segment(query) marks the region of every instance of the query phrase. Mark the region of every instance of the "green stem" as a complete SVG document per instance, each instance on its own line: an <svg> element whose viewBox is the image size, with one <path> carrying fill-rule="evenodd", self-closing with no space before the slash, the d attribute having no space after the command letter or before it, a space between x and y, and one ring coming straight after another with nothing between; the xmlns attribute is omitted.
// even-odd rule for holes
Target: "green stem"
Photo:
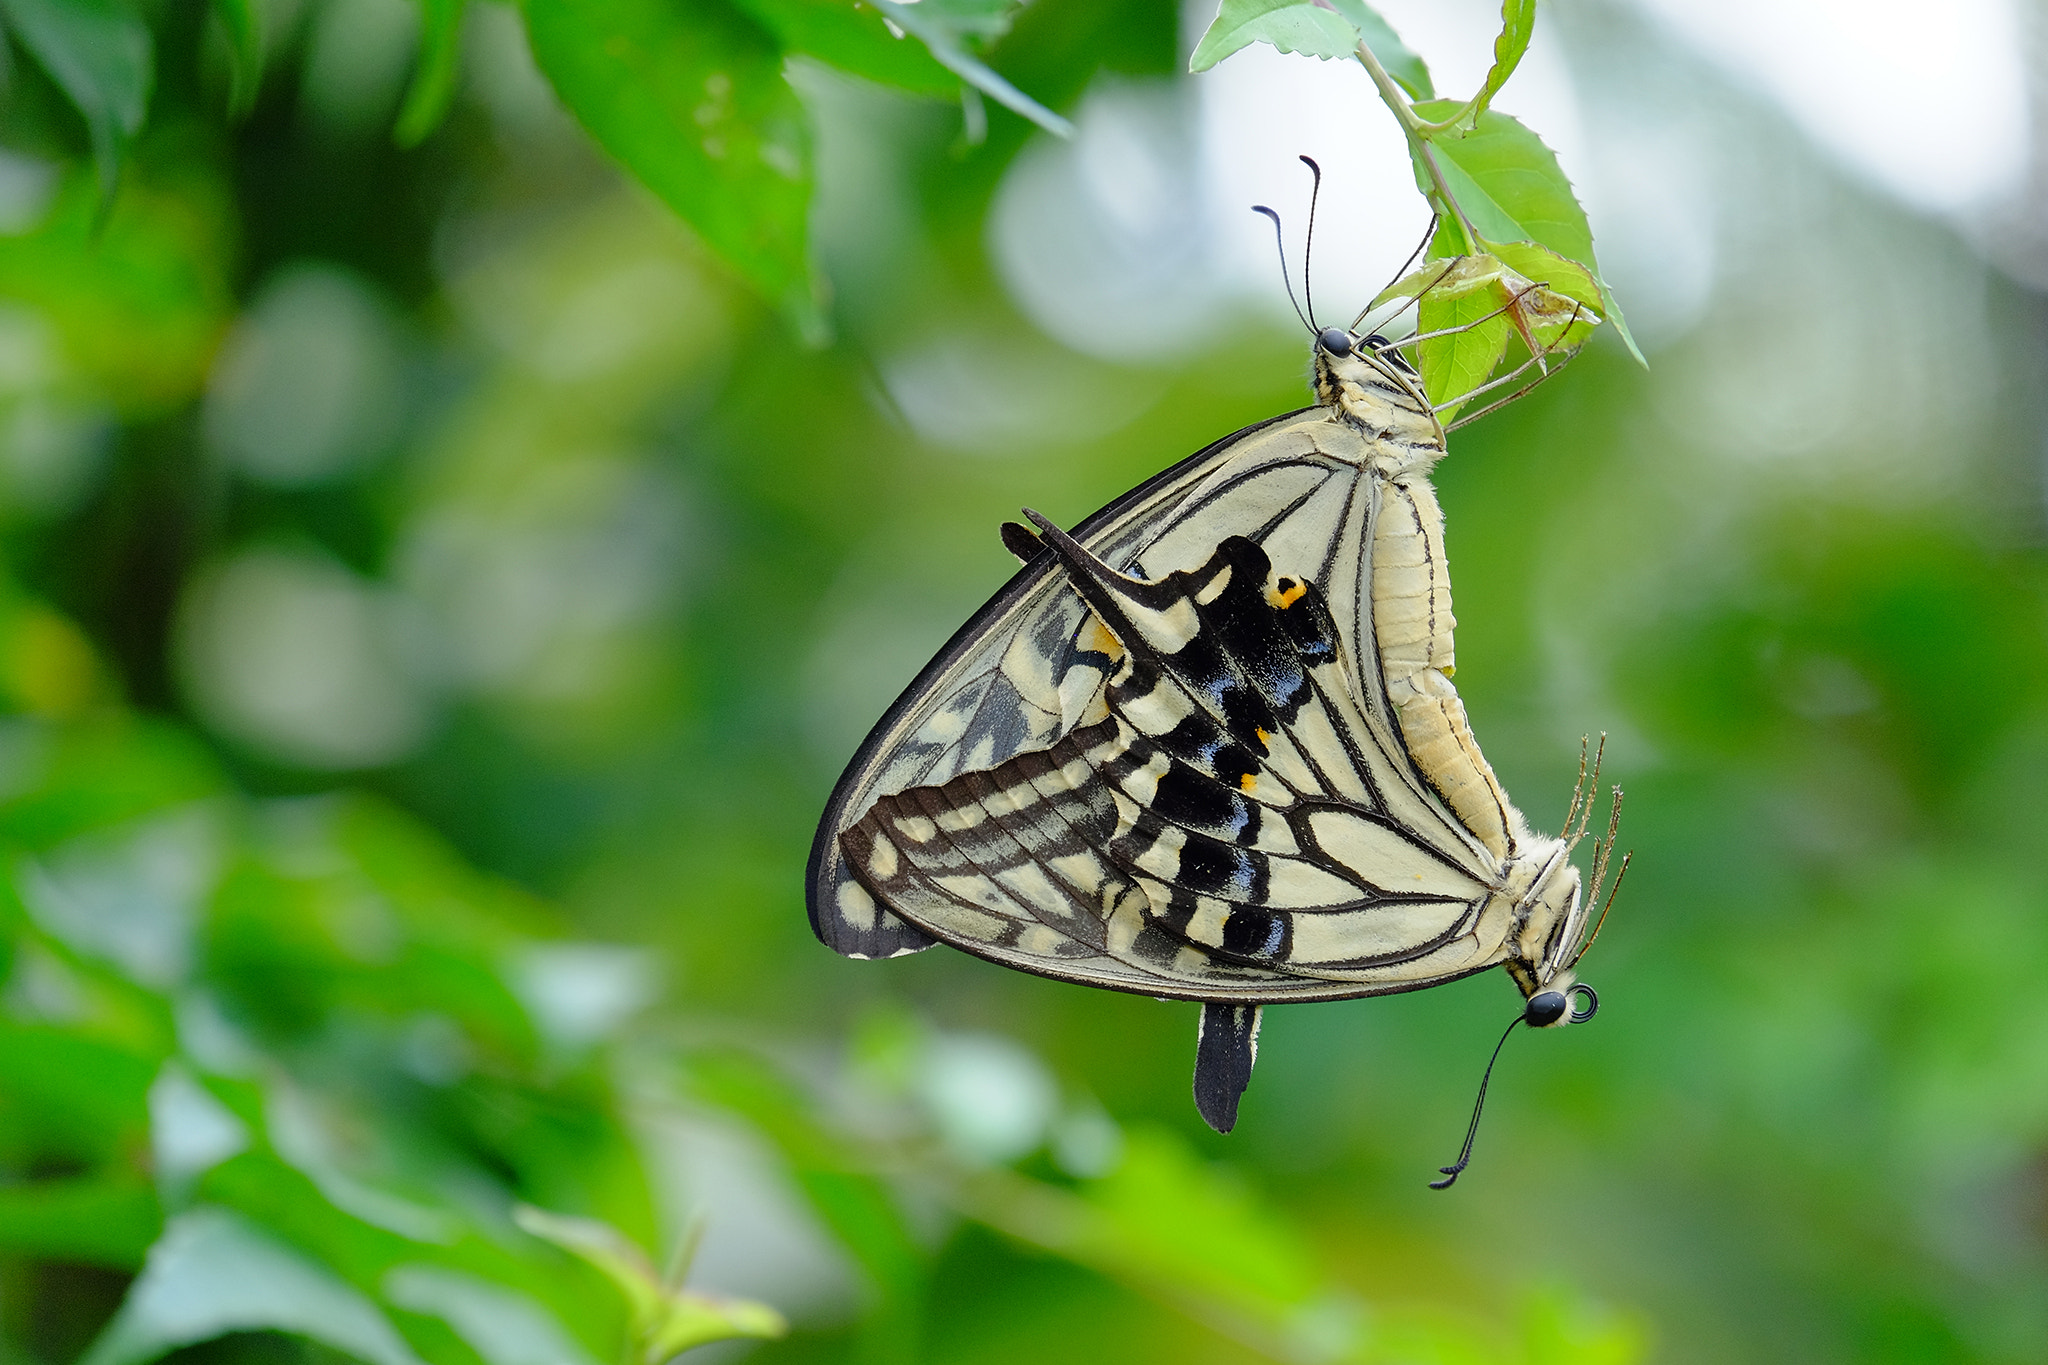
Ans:
<svg viewBox="0 0 2048 1365"><path fill-rule="evenodd" d="M1437 163L1430 142L1431 137L1452 127L1457 119L1441 123L1431 123L1420 118L1366 44L1361 40L1355 55L1367 71L1383 101L1395 115L1418 163L1422 165L1432 181L1435 196L1457 226L1468 254L1476 254L1480 249L1480 237L1459 205Z"/></svg>

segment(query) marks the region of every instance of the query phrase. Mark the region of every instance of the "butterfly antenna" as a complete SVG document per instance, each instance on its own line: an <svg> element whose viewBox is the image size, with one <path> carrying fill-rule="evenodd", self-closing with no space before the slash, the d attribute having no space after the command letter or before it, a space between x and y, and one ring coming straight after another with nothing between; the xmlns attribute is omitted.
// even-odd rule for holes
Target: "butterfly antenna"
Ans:
<svg viewBox="0 0 2048 1365"><path fill-rule="evenodd" d="M1402 278L1422 255L1433 238L1441 220L1441 215L1433 214L1422 238L1410 256L1388 282L1387 286L1373 297L1377 298ZM1355 318L1351 330L1356 332L1372 309L1370 302Z"/></svg>
<svg viewBox="0 0 2048 1365"><path fill-rule="evenodd" d="M1429 1187L1438 1190L1449 1189L1469 1164L1489 1085L1492 1071L1505 1044L1517 1025L1523 1023L1526 1015L1518 1015L1503 1033L1488 1062L1476 1098L1473 1112L1459 1157L1453 1164L1439 1168L1444 1179L1429 1182Z"/></svg>
<svg viewBox="0 0 2048 1365"><path fill-rule="evenodd" d="M1252 210L1269 218L1275 227L1276 245L1279 255L1283 278L1290 302L1304 326L1313 336L1317 330L1297 302L1292 290L1291 277L1286 265L1280 217L1273 209L1263 205L1253 205Z"/></svg>
<svg viewBox="0 0 2048 1365"><path fill-rule="evenodd" d="M1298 159L1312 171L1313 183L1307 235L1304 250L1304 296L1310 330L1318 332L1313 306L1311 262L1317 205L1319 200L1321 174L1319 164L1307 155L1301 155Z"/></svg>

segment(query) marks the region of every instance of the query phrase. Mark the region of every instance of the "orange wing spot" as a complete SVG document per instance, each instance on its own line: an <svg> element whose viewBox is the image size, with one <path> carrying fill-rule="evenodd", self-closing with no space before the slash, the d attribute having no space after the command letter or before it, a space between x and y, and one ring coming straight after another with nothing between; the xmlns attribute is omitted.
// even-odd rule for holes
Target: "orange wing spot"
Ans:
<svg viewBox="0 0 2048 1365"><path fill-rule="evenodd" d="M1123 652L1120 641L1097 616L1091 616L1088 626L1078 643L1083 650L1102 653L1113 659L1120 659Z"/></svg>
<svg viewBox="0 0 2048 1365"><path fill-rule="evenodd" d="M1270 750L1270 742L1271 734L1260 727L1255 727L1255 734L1260 745L1264 749Z"/></svg>
<svg viewBox="0 0 2048 1365"><path fill-rule="evenodd" d="M1254 792L1257 780L1256 775L1252 773L1244 773L1240 779L1240 788L1243 793L1250 794Z"/></svg>
<svg viewBox="0 0 2048 1365"><path fill-rule="evenodd" d="M1275 588L1268 591L1267 598L1270 604L1279 609L1286 609L1303 596L1307 590L1304 582L1288 578L1279 580Z"/></svg>

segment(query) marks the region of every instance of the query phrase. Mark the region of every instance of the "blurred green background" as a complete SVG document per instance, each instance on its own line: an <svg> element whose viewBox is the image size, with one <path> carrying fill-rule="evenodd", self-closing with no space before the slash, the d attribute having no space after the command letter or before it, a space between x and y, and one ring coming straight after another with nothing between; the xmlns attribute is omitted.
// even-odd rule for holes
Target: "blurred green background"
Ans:
<svg viewBox="0 0 2048 1365"><path fill-rule="evenodd" d="M1603 337L1553 383L1458 436L1439 476L1459 594L1460 687L1494 766L1540 828L1561 819L1582 734L1605 731L1636 866L1586 974L1603 994L1598 1023L1508 1049L1472 1169L1448 1195L1423 1184L1454 1152L1486 1048L1517 1002L1497 973L1408 997L1273 1010L1237 1132L1210 1134L1189 1102L1195 1008L1057 986L943 950L884 964L838 960L806 928L800 875L817 810L866 725L1010 568L995 527L1026 503L1068 523L1212 438L1305 401L1306 354L1245 201L1300 204L1299 151L1332 168L1316 277L1346 307L1394 271L1425 216L1361 74L1259 50L1198 79L1177 74L1209 13L1146 0L1037 0L987 52L995 68L1079 125L1064 144L992 104L899 93L799 60L789 74L817 123L814 251L830 287L830 342L810 346L583 135L534 68L517 9L471 5L448 119L409 151L392 141L420 17L407 0L284 0L266 9L267 68L246 117L228 117L228 43L217 14L171 0L147 9L158 60L148 122L102 202L86 126L17 43L0 124L0 1180L0 1363L361 1360L383 1365L582 1365L656 1354L633 1277L520 1228L517 1204L605 1222L662 1265L697 1236L689 1288L762 1301L790 1318L784 1339L704 1348L766 1361L2032 1362L2048 1357L2048 574L2044 576L2042 194L2024 119L1985 117L1932 66L1883 98L1920 111L1924 145L1837 136L1875 118L1837 90L1831 125L1782 93L1784 64L1827 45L1751 17L1747 66L1657 5L1558 0L1502 104L1559 146L1651 368ZM1442 73L1484 68L1485 6L1386 7ZM1898 11L1932 63L1958 20ZM1883 66L1852 43L1836 74Z"/></svg>

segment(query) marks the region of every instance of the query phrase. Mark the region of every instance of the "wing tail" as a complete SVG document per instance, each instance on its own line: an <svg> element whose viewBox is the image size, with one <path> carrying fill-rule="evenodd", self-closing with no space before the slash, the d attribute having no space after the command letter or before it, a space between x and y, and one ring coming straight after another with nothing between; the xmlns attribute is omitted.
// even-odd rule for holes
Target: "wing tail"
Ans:
<svg viewBox="0 0 2048 1365"><path fill-rule="evenodd" d="M1193 1088L1196 1105L1205 1121L1218 1133L1228 1134L1235 1125L1240 1098L1248 1086L1256 1056L1261 1006L1211 1002L1203 1004L1199 1027Z"/></svg>

